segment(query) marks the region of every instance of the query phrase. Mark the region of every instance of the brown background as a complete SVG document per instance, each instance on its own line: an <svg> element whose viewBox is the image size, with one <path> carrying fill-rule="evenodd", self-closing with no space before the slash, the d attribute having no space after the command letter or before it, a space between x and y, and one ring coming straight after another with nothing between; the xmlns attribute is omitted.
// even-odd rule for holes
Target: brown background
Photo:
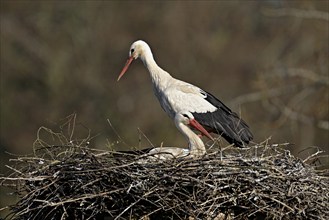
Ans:
<svg viewBox="0 0 329 220"><path fill-rule="evenodd" d="M104 2L74 1L70 2L48 1L1 1L1 106L0 110L1 132L0 141L1 173L9 172L3 167L9 156L3 152L19 154L31 153L38 128L43 125L58 130L69 114L76 113L78 126L89 128L94 136L91 146L105 149L111 147L122 150L134 147L147 147L151 145L143 136L140 142L138 127L153 145L186 146L185 140L162 110L152 91L150 78L147 71L139 60L134 62L120 82L115 81L127 58L130 45L136 40L142 39L149 43L159 65L176 77L199 86L215 95L235 111L240 113L250 126L258 143L271 137L271 143L291 142L295 144L291 149L294 154L306 158L312 151L300 151L314 145L326 150L328 146L328 113L328 37L328 1L262 1L164 2L108 1ZM106 119L110 121L125 143L120 141ZM1 207L7 204L7 200L0 203Z"/></svg>

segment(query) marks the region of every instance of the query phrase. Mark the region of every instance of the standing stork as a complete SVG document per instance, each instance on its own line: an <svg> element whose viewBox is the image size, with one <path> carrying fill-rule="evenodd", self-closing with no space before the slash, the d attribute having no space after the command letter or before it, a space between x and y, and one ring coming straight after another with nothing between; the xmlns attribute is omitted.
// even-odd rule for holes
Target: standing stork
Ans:
<svg viewBox="0 0 329 220"><path fill-rule="evenodd" d="M242 148L254 138L248 126L236 113L232 111L218 99L211 94L191 84L174 78L167 72L157 65L153 57L152 51L147 43L139 39L130 46L129 57L118 78L118 82L128 69L133 60L140 58L150 74L152 81L154 92L165 112L173 119L178 112L190 112L198 123L200 124L209 132L217 133L226 139L229 143Z"/></svg>

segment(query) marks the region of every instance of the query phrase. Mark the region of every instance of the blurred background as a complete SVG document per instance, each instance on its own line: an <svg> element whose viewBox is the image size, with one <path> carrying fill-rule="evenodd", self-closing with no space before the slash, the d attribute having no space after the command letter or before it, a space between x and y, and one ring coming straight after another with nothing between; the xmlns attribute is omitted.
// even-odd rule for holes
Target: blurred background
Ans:
<svg viewBox="0 0 329 220"><path fill-rule="evenodd" d="M116 1L2 1L0 10L1 70L0 94L1 100L0 114L1 130L0 142L1 174L6 174L9 170L5 167L11 154L30 155L39 127L44 126L59 131L70 115L77 113L76 123L86 135L89 128L93 137L90 146L95 148L124 150L136 147L145 148L153 145L181 146L186 147L186 142L173 123L161 108L153 93L149 75L140 60L135 61L120 82L115 81L127 59L130 46L135 40L143 39L150 45L157 63L175 77L199 86L218 97L233 110L239 113L251 127L257 143L270 139L271 143L289 142L294 144L290 149L294 155L304 158L313 153L316 146L328 150L329 111L328 46L329 33L328 0L304 1L193 1L189 2L161 1L154 2ZM5 189L1 186L0 208L8 204Z"/></svg>

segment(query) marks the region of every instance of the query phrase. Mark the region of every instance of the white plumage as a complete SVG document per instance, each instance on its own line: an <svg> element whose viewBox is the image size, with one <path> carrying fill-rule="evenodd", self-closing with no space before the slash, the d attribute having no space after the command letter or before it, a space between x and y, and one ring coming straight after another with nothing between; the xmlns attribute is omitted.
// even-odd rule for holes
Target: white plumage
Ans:
<svg viewBox="0 0 329 220"><path fill-rule="evenodd" d="M154 92L165 112L173 119L178 112L190 112L193 116L207 131L216 133L221 135L229 142L241 147L248 143L252 140L253 136L248 126L237 114L233 112L219 100L209 93L193 85L174 78L167 72L157 65L154 59L150 48L146 42L140 40L135 42L131 45L127 62L120 74L118 80L122 77L129 67L129 66L134 59L140 58L149 72L152 80Z"/></svg>
<svg viewBox="0 0 329 220"><path fill-rule="evenodd" d="M193 132L189 127L190 126L194 128L210 138L212 138L208 132L194 119L193 115L189 112L180 112L182 113L177 113L174 120L175 124L178 129L185 137L188 142L188 149L183 148L171 147L161 147L150 150L148 154L157 159L163 160L181 157L195 157L204 155L206 153L206 149L204 144L200 137Z"/></svg>

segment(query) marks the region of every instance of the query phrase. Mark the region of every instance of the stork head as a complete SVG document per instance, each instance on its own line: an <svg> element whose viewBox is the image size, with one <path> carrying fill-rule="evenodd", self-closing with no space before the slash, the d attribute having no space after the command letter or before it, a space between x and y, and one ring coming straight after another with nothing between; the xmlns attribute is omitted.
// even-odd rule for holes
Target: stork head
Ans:
<svg viewBox="0 0 329 220"><path fill-rule="evenodd" d="M142 57L146 53L150 51L150 47L149 46L146 42L142 40L137 40L139 41L136 41L131 45L129 53L129 57L133 57L135 59Z"/></svg>
<svg viewBox="0 0 329 220"><path fill-rule="evenodd" d="M131 46L129 52L129 57L118 78L117 81L121 80L120 79L125 73L128 69L133 60L140 58L143 60L147 54L152 54L149 45L145 42L141 40L137 40L139 41L135 41Z"/></svg>
<svg viewBox="0 0 329 220"><path fill-rule="evenodd" d="M178 127L180 124L184 124L184 125L192 127L197 130L201 132L202 134L206 136L210 139L213 140L213 138L203 126L198 122L197 122L192 114L192 113L185 111L187 112L181 112L176 114L175 117L175 122Z"/></svg>

